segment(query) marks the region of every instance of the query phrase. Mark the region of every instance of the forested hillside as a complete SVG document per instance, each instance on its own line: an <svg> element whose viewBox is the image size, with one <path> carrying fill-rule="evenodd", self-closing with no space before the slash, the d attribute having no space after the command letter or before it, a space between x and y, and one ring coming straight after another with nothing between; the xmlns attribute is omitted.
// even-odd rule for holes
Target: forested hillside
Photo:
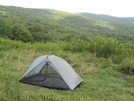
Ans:
<svg viewBox="0 0 134 101"><path fill-rule="evenodd" d="M78 13L78 15L82 15L87 17L90 18L98 20L107 21L111 23L122 24L124 24L134 27L134 18L132 17L115 17L101 14L85 13Z"/></svg>
<svg viewBox="0 0 134 101"><path fill-rule="evenodd" d="M58 11L50 9L33 9L17 7L9 6L0 6L0 24L1 30L0 28L1 33L0 36L6 38L10 38L14 40L21 40L25 42L31 41L29 42L41 41L43 40L44 42L49 41L55 42L56 41L64 41L62 40L70 41L72 37L74 39L78 39L89 40L99 35L100 35L107 38L110 37L115 38L116 36L118 40L122 42L126 42L130 41L134 43L134 31L133 27L121 25L118 25L112 24L108 22L91 19L83 16L78 15L65 12Z"/></svg>

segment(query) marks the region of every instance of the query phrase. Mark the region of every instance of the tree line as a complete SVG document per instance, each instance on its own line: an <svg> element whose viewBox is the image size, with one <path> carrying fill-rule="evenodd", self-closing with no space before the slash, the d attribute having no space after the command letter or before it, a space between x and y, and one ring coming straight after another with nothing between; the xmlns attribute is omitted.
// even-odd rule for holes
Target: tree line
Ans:
<svg viewBox="0 0 134 101"><path fill-rule="evenodd" d="M4 19L2 17L0 20L0 37L7 38L9 38L13 40L21 40L21 41L26 43L27 42L32 42L45 40L43 41L45 42L49 40L50 42L51 38L51 35L47 34L47 32L43 27L42 25L38 24L38 23L33 26L30 26L26 27L22 24L16 24L12 26Z"/></svg>

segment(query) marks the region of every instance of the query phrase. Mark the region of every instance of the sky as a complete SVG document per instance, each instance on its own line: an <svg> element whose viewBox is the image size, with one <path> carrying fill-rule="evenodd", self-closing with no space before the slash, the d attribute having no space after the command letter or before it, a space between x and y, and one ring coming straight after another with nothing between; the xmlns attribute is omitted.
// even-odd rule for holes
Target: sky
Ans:
<svg viewBox="0 0 134 101"><path fill-rule="evenodd" d="M67 12L72 13L78 13L85 12L89 13L102 14L109 15L117 17L134 17L134 0L1 0L0 3L0 5L13 6L23 7L28 8L40 8L38 9L46 8L58 10Z"/></svg>

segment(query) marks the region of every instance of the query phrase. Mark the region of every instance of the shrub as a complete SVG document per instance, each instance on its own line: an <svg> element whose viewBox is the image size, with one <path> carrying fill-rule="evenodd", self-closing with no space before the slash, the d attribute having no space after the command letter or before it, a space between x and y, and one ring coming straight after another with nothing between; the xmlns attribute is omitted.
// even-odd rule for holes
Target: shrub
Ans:
<svg viewBox="0 0 134 101"><path fill-rule="evenodd" d="M124 56L120 55L113 55L115 56L111 56L113 57L111 58L113 63L118 64L120 64L124 58Z"/></svg>
<svg viewBox="0 0 134 101"><path fill-rule="evenodd" d="M126 58L121 62L121 66L120 70L125 73L128 74L134 74L134 59L130 58Z"/></svg>

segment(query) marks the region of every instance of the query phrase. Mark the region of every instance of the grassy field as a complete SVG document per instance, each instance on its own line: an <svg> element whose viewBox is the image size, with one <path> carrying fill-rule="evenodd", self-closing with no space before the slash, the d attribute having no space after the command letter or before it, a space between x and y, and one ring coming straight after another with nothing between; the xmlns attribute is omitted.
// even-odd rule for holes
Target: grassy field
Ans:
<svg viewBox="0 0 134 101"><path fill-rule="evenodd" d="M79 52L73 51L70 50L65 47L65 43L58 44L56 43L37 43L33 44L27 43L23 43L19 41L13 41L6 39L2 39L1 37L0 42L0 101L115 101L133 101L134 99L134 78L133 73L134 59L131 55L126 57L118 63L119 62L114 60L119 60L117 56L113 58L112 56L106 57L97 57L97 53L84 50ZM84 81L81 85L74 90L73 91L69 90L60 90L45 88L46 87L35 86L18 82L18 81L27 70L30 66L33 61L38 57L44 55L55 55L60 57L66 60L73 68L84 80ZM128 67L132 69L123 69ZM69 48L69 44L67 44L68 46ZM122 71L127 71L125 72Z"/></svg>

